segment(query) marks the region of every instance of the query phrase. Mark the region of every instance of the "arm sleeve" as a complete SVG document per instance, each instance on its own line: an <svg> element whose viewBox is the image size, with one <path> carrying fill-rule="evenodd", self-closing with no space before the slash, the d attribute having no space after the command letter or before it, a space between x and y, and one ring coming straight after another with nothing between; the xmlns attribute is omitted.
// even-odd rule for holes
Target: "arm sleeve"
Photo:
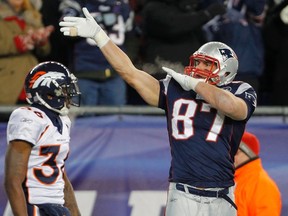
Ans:
<svg viewBox="0 0 288 216"><path fill-rule="evenodd" d="M159 99L159 103L158 107L164 110L168 109L167 108L167 100L168 86L170 82L171 78L170 76L166 76L166 78L159 81L160 83L160 90Z"/></svg>
<svg viewBox="0 0 288 216"><path fill-rule="evenodd" d="M6 21L2 19L2 21L0 18L0 30L1 28L0 35L0 42L1 46L0 53L0 57L9 55L18 54L19 52L15 43L14 38L23 33L16 23L12 22L6 22ZM3 30L4 28L5 30L5 31Z"/></svg>
<svg viewBox="0 0 288 216"><path fill-rule="evenodd" d="M248 120L252 115L257 105L257 96L255 91L248 83L245 83L241 84L235 94L238 97L242 98L245 102L247 105L248 110L248 114L246 120Z"/></svg>
<svg viewBox="0 0 288 216"><path fill-rule="evenodd" d="M37 120L40 118L32 111L24 108L18 108L17 110L13 111L10 117L7 128L7 141L8 143L13 140L23 140L32 144L33 145L35 145L40 137L42 132L45 130L45 125L41 124L41 121Z"/></svg>

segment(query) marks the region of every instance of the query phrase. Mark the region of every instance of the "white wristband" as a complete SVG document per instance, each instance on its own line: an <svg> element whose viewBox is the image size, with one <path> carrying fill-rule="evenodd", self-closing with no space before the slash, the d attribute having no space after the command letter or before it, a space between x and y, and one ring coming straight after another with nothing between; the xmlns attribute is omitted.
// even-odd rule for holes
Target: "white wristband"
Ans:
<svg viewBox="0 0 288 216"><path fill-rule="evenodd" d="M94 39L97 44L97 45L100 49L105 45L107 44L110 39L106 33L105 33L103 29L102 29L95 35Z"/></svg>

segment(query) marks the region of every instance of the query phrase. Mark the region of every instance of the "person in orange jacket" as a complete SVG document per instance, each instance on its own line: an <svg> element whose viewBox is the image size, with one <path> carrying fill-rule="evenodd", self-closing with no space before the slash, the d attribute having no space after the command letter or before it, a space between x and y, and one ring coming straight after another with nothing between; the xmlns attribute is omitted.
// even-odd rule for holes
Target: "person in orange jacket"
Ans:
<svg viewBox="0 0 288 216"><path fill-rule="evenodd" d="M281 199L281 195L277 185L264 169L262 165L261 157L260 159L259 155L260 149L260 144L258 139L255 135L248 132L244 132L239 148L235 157L234 165L236 169L235 174L235 181L236 185L235 190L235 201L238 208L237 216L280 216L282 204Z"/></svg>

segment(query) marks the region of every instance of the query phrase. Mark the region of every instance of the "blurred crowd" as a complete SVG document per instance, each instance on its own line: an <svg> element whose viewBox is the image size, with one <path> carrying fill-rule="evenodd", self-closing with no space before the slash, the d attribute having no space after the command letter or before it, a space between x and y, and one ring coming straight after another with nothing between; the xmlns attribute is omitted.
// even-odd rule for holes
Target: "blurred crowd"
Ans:
<svg viewBox="0 0 288 216"><path fill-rule="evenodd" d="M81 8L86 7L113 41L125 51L138 67L150 72L154 76L159 79L167 76L161 69L162 64L180 72L189 64L189 57L203 43L214 40L221 41L232 47L235 51L239 59L239 69L235 80L244 80L254 87L258 94L258 105L288 105L288 97L282 96L283 92L288 92L288 86L285 82L288 75L285 65L288 46L288 0L128 0L1 0L0 5L0 28L6 30L0 32L0 86L2 94L0 98L0 105L12 105L25 103L25 95L23 89L23 85L26 74L31 69L39 62L52 60L65 64L79 79L79 83L82 94L82 106L107 105L145 105L145 103L133 89L126 85L124 81L114 71L93 42L85 39L77 38L69 38L62 36L59 30L59 22L63 16L83 16Z"/></svg>

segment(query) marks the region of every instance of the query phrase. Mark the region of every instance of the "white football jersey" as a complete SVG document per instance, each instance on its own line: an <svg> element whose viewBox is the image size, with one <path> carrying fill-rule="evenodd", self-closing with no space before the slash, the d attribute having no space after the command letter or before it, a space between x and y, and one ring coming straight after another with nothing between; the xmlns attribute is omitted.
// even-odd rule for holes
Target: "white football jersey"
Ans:
<svg viewBox="0 0 288 216"><path fill-rule="evenodd" d="M8 123L7 132L7 141L18 140L23 140L32 144L33 146L30 157L29 156L28 168L26 176L26 181L23 183L27 190L29 204L36 204L51 203L64 204L64 181L63 179L64 163L68 156L69 151L70 133L71 122L68 116L60 116L63 126L62 135L53 124L49 117L42 111L34 107L20 107L12 112Z"/></svg>

